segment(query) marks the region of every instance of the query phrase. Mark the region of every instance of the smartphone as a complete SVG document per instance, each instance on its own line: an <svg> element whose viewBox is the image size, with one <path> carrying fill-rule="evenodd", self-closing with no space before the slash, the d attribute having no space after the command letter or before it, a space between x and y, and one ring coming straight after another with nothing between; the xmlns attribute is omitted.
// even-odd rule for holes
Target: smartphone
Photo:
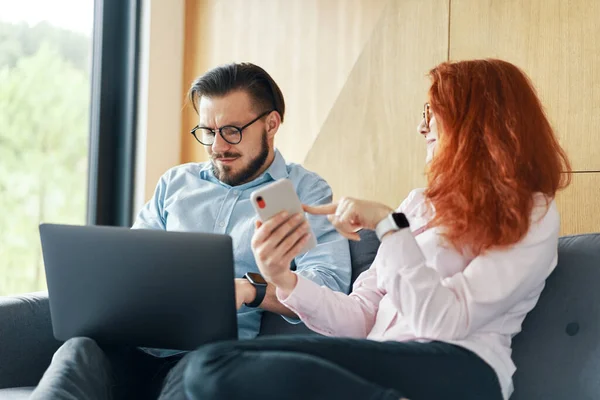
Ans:
<svg viewBox="0 0 600 400"><path fill-rule="evenodd" d="M277 214L283 211L287 211L291 215L299 213L304 214L301 201L300 201L292 183L289 179L280 179L251 193L251 202L261 222L265 222ZM301 252L302 254L315 247L317 243L314 233L311 230L309 238Z"/></svg>

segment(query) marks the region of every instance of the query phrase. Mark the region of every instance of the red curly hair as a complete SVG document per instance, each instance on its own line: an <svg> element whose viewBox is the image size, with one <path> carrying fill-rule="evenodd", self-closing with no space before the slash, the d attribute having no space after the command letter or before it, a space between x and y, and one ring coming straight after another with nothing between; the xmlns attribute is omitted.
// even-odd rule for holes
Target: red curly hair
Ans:
<svg viewBox="0 0 600 400"><path fill-rule="evenodd" d="M492 59L442 63L429 72L432 82L429 92L430 106L440 130L436 154L427 171L428 186L425 196L436 212L430 226L442 227L442 235L451 245L460 251L467 249L476 256L492 248L509 246L521 240L529 230L531 213L534 204L533 193L540 192L551 198L570 183L570 164L554 133L532 84L523 71L508 62Z"/></svg>

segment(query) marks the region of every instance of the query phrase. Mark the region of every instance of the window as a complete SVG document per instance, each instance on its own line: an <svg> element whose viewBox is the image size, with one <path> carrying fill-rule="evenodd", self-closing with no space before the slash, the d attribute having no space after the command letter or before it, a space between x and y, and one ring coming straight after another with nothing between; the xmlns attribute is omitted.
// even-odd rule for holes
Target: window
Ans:
<svg viewBox="0 0 600 400"><path fill-rule="evenodd" d="M38 227L40 221L83 225L86 221L88 186L88 160L90 117L91 63L94 0L0 0L0 295L28 292L45 289L45 279Z"/></svg>

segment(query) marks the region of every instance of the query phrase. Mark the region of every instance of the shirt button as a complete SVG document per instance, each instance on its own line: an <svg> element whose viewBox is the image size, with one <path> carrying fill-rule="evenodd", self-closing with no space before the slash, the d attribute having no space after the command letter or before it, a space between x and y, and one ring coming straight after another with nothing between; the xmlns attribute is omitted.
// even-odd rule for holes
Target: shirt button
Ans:
<svg viewBox="0 0 600 400"><path fill-rule="evenodd" d="M239 193L239 191L235 190L234 189L233 194L237 196Z"/></svg>
<svg viewBox="0 0 600 400"><path fill-rule="evenodd" d="M222 220L219 224L220 227L224 227L225 226L225 222L223 221Z"/></svg>

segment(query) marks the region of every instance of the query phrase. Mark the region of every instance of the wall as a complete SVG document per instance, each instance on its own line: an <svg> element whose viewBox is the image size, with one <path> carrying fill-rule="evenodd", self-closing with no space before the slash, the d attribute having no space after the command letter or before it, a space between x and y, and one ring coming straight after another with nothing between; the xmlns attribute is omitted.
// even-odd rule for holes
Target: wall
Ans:
<svg viewBox="0 0 600 400"><path fill-rule="evenodd" d="M145 0L142 4L141 43L138 118L137 122L138 132L136 166L134 212L135 216L144 203L150 199L160 177L165 171L181 162L181 140L182 110L184 103L184 95L181 89L181 83L183 79L184 48L185 0Z"/></svg>
<svg viewBox="0 0 600 400"><path fill-rule="evenodd" d="M377 23L388 1L380 0L188 0L186 12L186 60L184 74L184 91L188 90L194 78L216 65L236 61L249 61L260 65L267 70L280 85L286 100L286 121L278 137L278 144L290 161L302 162L320 132L324 121ZM196 143L189 133L190 129L197 124L197 118L188 106L184 120L182 156L186 160L195 160L204 158L204 151Z"/></svg>
<svg viewBox="0 0 600 400"><path fill-rule="evenodd" d="M564 147L569 155L575 172L573 182L557 199L561 212L563 233L574 233L600 231L600 123L600 113L596 111L600 105L600 28L598 17L600 10L600 2L596 0L575 0L567 2L560 0L452 0L449 55L451 59L462 59L480 57L496 57L508 60L522 67L530 76L537 88L543 103Z"/></svg>
<svg viewBox="0 0 600 400"><path fill-rule="evenodd" d="M600 126L600 28L596 17L600 11L600 1L590 0L398 0L186 0L185 55L182 92L186 91L194 78L216 65L234 61L250 61L263 66L281 86L288 105L286 120L275 142L289 161L300 162L329 180L337 196L348 195L380 200L395 207L413 187L423 186L425 145L416 132L428 86L425 73L441 61L488 57L499 57L519 65L531 76L558 134L572 161L575 172L573 184L557 198L563 219L562 234L600 231L600 135L596 127ZM197 122L192 109L184 108L181 131L181 158L182 162L204 160L204 151L188 132Z"/></svg>

